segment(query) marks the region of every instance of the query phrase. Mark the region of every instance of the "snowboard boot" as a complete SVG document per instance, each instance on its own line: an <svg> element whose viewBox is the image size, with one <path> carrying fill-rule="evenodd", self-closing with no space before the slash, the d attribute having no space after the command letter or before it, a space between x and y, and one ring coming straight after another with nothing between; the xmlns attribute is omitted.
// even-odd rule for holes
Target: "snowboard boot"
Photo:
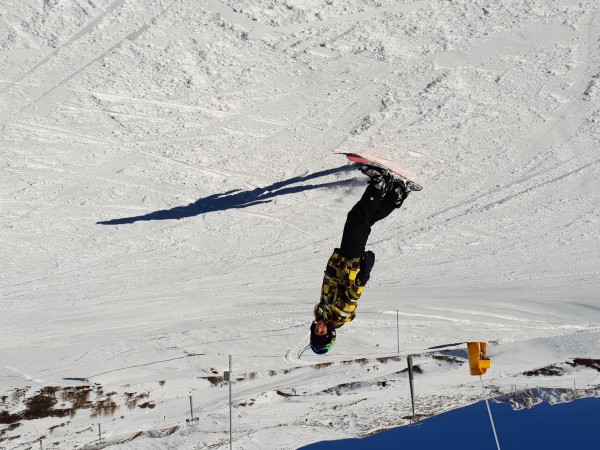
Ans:
<svg viewBox="0 0 600 450"><path fill-rule="evenodd" d="M393 189L397 195L397 199L395 202L395 208L400 208L405 200L408 196L411 191L411 189L407 182L399 178L395 178L393 182Z"/></svg>
<svg viewBox="0 0 600 450"><path fill-rule="evenodd" d="M390 191L394 188L394 178L386 168L380 167L372 165L362 165L359 170L366 175L371 179L370 184L380 191L380 197L382 198Z"/></svg>

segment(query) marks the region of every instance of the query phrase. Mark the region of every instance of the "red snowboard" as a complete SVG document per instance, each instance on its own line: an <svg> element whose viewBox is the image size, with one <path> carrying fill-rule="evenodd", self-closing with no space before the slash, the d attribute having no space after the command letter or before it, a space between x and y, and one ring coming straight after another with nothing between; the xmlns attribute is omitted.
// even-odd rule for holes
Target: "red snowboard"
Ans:
<svg viewBox="0 0 600 450"><path fill-rule="evenodd" d="M408 188L413 191L420 191L424 188L422 186L409 179L388 166L383 159L363 156L357 153L353 153L341 152L343 154L351 161L361 164L371 165L373 166L382 167L386 169L395 176L403 180Z"/></svg>

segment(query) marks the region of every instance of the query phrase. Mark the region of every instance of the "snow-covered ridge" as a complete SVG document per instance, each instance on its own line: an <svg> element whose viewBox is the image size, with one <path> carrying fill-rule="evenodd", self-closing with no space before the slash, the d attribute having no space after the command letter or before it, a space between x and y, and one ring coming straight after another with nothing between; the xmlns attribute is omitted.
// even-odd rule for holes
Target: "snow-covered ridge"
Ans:
<svg viewBox="0 0 600 450"><path fill-rule="evenodd" d="M512 392L499 397L494 398L494 402L509 404L514 410L527 409L533 408L537 405L544 403L552 405L571 402L580 399L600 396L600 386L596 386L585 389L551 388L533 388Z"/></svg>
<svg viewBox="0 0 600 450"><path fill-rule="evenodd" d="M5 394L0 420L7 425L1 437L5 443L19 438L32 442L41 422L48 429L41 439L52 440L59 446L66 444L84 448L99 448L138 440L164 438L184 429L190 431L208 426L223 427L222 417L227 384L215 368L206 368L189 394L195 400L204 399L196 421L189 422L190 416L183 407L187 396L175 395L181 385L172 386L172 381L119 386L112 385L110 392L98 383L89 385L16 389ZM283 425L286 420L298 425L302 420L311 427L318 427L322 417L340 414L340 421L327 426L335 433L351 430L354 435L365 436L393 427L411 423L414 419L409 407L406 360L399 355L385 357L319 362L306 366L289 367L281 371L238 373L234 375L234 408L237 427L248 430L254 418L263 416L273 409L282 408L283 416L275 421ZM468 380L465 349L454 345L452 350L432 350L413 355L417 401L417 418L423 419L479 400L488 395L498 402L506 402L516 409L533 406L543 401L554 403L598 396L599 387L590 385L584 389L562 388L516 388L541 382L538 376L551 375L553 385L559 376L572 376L580 372L590 379L598 379L597 360L574 359L551 367L566 366L560 375L550 373L544 368L525 374L525 378L502 378L503 385L490 384L486 392L476 389L477 382L456 387L454 380ZM220 445L222 434L216 429L203 437L202 442L209 448ZM374 422L364 411L373 411L380 405L395 413ZM101 423L106 433L104 446L96 447L96 423ZM441 395L438 390L451 384L453 392ZM321 415L313 410L315 404L322 405ZM314 384L316 378L322 384Z"/></svg>

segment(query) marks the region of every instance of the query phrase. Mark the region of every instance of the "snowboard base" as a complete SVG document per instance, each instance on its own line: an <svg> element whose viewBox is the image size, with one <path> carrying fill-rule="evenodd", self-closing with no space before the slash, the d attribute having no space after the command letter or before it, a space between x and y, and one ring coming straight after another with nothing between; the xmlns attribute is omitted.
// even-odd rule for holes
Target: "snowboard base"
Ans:
<svg viewBox="0 0 600 450"><path fill-rule="evenodd" d="M387 165L381 160L377 158L373 158L361 155L357 153L345 152L339 152L346 156L348 160L356 163L376 166L381 167L386 169L395 176L403 180L408 188L413 191L421 191L423 187L391 168Z"/></svg>

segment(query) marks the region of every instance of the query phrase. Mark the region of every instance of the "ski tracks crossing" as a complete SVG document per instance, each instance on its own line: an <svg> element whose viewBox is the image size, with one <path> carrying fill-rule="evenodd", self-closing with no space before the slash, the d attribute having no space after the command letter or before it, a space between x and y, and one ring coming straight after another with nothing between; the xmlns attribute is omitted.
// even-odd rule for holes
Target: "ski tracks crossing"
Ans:
<svg viewBox="0 0 600 450"><path fill-rule="evenodd" d="M136 21L129 20L125 22L134 25L120 29L120 21L115 21L114 29L109 26L111 19L118 19L124 6L124 0L115 0L106 10L73 35L70 39L58 47L49 55L8 85L0 94L2 107L0 123L4 127L18 116L64 85L93 64L122 45L125 40L133 38L153 20L164 12L174 3L179 0L171 0L164 8L161 1L155 0L150 4L136 5L141 12L137 16L138 21L143 25L135 25ZM38 92L33 91L27 92L23 89L34 86L23 83L29 79L34 79L42 89ZM84 43L83 36L90 36L90 40L93 44ZM108 24L100 30L98 25L102 23ZM157 13L152 14L154 9L158 9Z"/></svg>

